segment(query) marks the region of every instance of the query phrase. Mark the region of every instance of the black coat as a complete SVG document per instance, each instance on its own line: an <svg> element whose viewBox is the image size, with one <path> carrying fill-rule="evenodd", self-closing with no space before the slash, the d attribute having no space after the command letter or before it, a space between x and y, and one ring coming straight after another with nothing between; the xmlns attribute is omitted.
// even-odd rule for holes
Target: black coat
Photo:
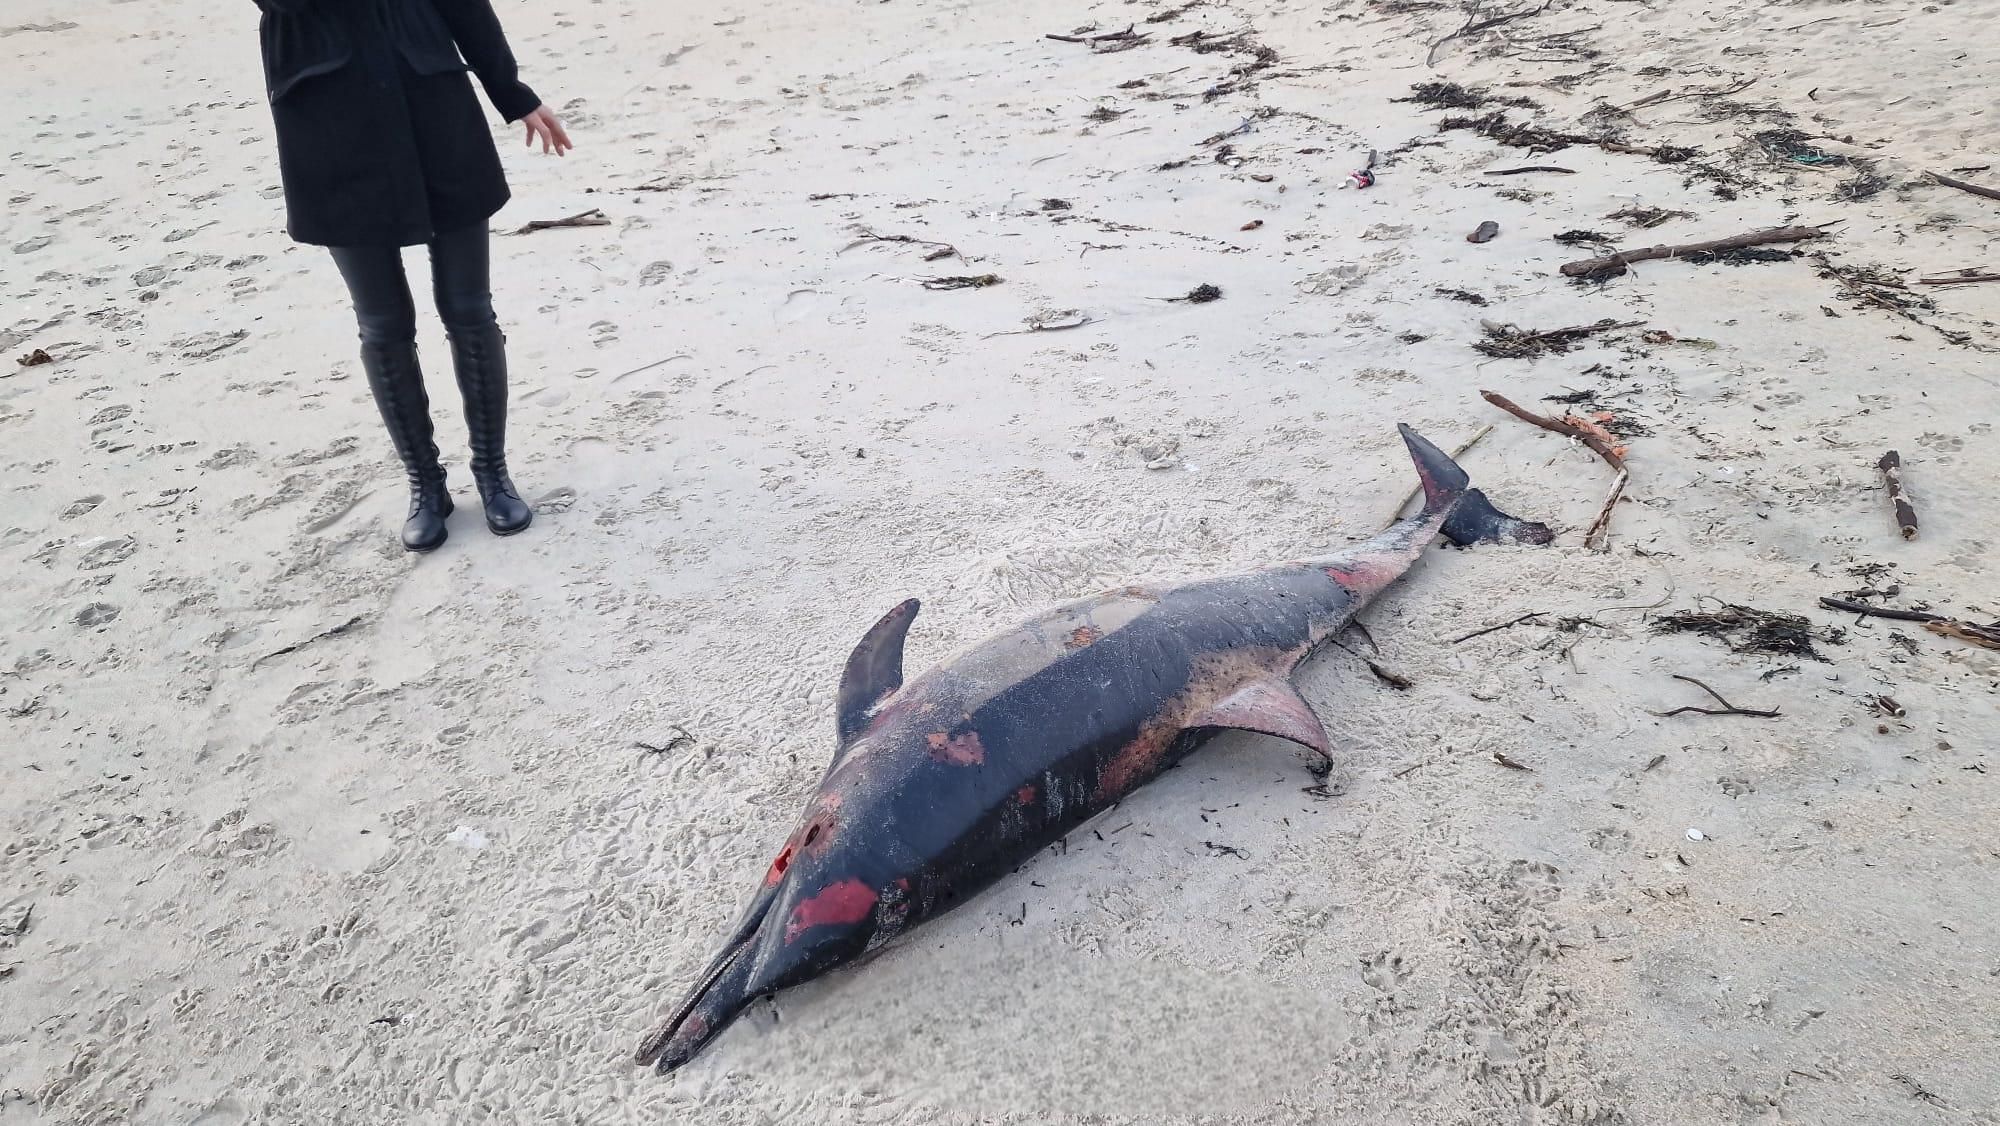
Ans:
<svg viewBox="0 0 2000 1126"><path fill-rule="evenodd" d="M492 136L465 71L476 74L502 119L515 121L541 106L540 98L519 79L516 63L489 0L254 0L262 11L261 42L268 93L275 123L290 235L300 242L332 246L405 246L428 242L434 235L484 223L509 199L509 192Z"/></svg>

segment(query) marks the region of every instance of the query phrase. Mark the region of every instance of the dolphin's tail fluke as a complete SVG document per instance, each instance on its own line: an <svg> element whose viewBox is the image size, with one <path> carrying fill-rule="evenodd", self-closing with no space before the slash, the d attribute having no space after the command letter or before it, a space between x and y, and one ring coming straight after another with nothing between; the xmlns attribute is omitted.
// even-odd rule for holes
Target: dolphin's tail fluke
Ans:
<svg viewBox="0 0 2000 1126"><path fill-rule="evenodd" d="M1521 520L1496 509L1480 490L1471 487L1468 475L1454 460L1408 426L1399 424L1399 430L1413 458L1425 495L1424 516L1445 516L1439 531L1459 547L1482 542L1504 542L1526 544L1548 544L1554 534L1545 524Z"/></svg>

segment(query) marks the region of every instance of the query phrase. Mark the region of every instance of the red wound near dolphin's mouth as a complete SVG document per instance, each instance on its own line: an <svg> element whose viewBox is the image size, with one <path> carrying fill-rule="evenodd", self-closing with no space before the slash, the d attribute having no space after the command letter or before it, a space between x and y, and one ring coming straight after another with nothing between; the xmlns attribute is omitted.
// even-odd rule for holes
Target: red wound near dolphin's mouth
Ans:
<svg viewBox="0 0 2000 1126"><path fill-rule="evenodd" d="M849 925L866 920L871 915L878 898L877 892L859 879L850 878L829 885L814 896L799 903L793 908L786 925L785 941L789 944L810 928L825 925Z"/></svg>

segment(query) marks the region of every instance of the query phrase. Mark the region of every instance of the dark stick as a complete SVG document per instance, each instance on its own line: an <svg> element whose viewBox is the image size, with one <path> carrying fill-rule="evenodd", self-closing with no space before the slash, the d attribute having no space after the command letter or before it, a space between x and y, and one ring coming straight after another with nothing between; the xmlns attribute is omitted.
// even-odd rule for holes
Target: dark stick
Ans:
<svg viewBox="0 0 2000 1126"><path fill-rule="evenodd" d="M1893 505L1897 524L1905 541L1916 539L1919 529L1918 518L1904 488L1902 477L1902 463L1898 451L1890 450L1878 461L1878 467L1883 474L1889 497Z"/></svg>
<svg viewBox="0 0 2000 1126"><path fill-rule="evenodd" d="M1575 170L1557 166L1525 166L1521 167L1485 171L1482 175L1493 176L1502 176L1541 172L1569 174L1575 174Z"/></svg>
<svg viewBox="0 0 2000 1126"><path fill-rule="evenodd" d="M586 227L608 226L612 222L598 209L593 209L564 218L551 220L532 220L515 231L517 235L552 229Z"/></svg>
<svg viewBox="0 0 2000 1126"><path fill-rule="evenodd" d="M1723 706L1720 710L1693 706L1685 706L1666 712L1655 712L1658 716L1669 717L1689 712L1719 716L1744 716L1762 718L1776 718L1781 714L1778 710L1746 709L1734 705L1708 685L1694 678L1674 673L1672 678L1696 685Z"/></svg>
<svg viewBox="0 0 2000 1126"><path fill-rule="evenodd" d="M1879 607L1831 596L1819 598L1819 605L1825 608L1849 612L1864 616L1923 623L1939 622L1949 620L1944 616L1925 612Z"/></svg>
<svg viewBox="0 0 2000 1126"><path fill-rule="evenodd" d="M1817 227L1790 226L1763 230L1704 242L1675 245L1665 245L1623 252L1603 257L1564 264L1560 271L1563 275L1573 277L1606 277L1624 274L1628 264L1642 261L1677 258L1697 253L1725 251L1775 243L1805 241L1826 237L1829 232Z"/></svg>
<svg viewBox="0 0 2000 1126"><path fill-rule="evenodd" d="M1931 177L1940 184L1976 195L1991 199L2000 200L2000 189L1985 188L1935 172L1928 172Z"/></svg>
<svg viewBox="0 0 2000 1126"><path fill-rule="evenodd" d="M1531 612L1512 620L1475 631L1453 639L1452 644L1458 644L1482 636L1503 630L1539 617L1545 616L1546 612Z"/></svg>

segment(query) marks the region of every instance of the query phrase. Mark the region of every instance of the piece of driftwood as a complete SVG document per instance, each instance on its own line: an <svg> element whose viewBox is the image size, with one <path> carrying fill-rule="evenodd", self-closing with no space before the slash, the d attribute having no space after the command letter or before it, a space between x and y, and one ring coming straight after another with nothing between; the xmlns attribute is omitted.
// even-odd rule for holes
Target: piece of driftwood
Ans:
<svg viewBox="0 0 2000 1126"><path fill-rule="evenodd" d="M2000 281L2000 273L1961 273L1953 276L1941 277L1927 277L1915 279L1918 284L1939 286L1991 282Z"/></svg>
<svg viewBox="0 0 2000 1126"><path fill-rule="evenodd" d="M1492 176L1504 176L1531 173L1548 173L1575 174L1575 170L1566 167L1541 165L1483 171L1483 175Z"/></svg>
<svg viewBox="0 0 2000 1126"><path fill-rule="evenodd" d="M1819 603L1822 607L1850 612L1865 616L1920 623L1926 631L1940 636L1965 641L1984 648L2000 650L2000 621L1982 625L1933 613L1880 607L1829 596L1820 598Z"/></svg>
<svg viewBox="0 0 2000 1126"><path fill-rule="evenodd" d="M1825 608L1854 613L1863 616L1922 623L1945 620L1944 616L1922 611L1904 610L1877 606L1837 597L1827 596L1819 599L1819 604Z"/></svg>
<svg viewBox="0 0 2000 1126"><path fill-rule="evenodd" d="M1653 260L1679 258L1694 254L1720 252L1776 243L1806 241L1825 237L1830 233L1821 227L1788 226L1763 230L1704 242L1659 246L1620 252L1607 256L1568 263L1562 266L1560 272L1569 277L1611 277L1623 274L1630 263Z"/></svg>
<svg viewBox="0 0 2000 1126"><path fill-rule="evenodd" d="M611 225L611 220L598 209L592 209L584 212L558 219L548 220L532 220L518 229L513 233L520 235L546 230L564 228L598 227Z"/></svg>
<svg viewBox="0 0 2000 1126"><path fill-rule="evenodd" d="M1898 527L1905 540L1915 540L1919 530L1918 518L1905 490L1902 477L1902 463L1898 451L1890 450L1877 463L1884 477L1889 498L1893 506Z"/></svg>
<svg viewBox="0 0 2000 1126"><path fill-rule="evenodd" d="M1519 406L1497 392L1481 391L1481 397L1491 404L1523 420L1542 428L1580 441L1601 457L1617 474L1605 501L1586 532L1585 547L1595 548L1608 529L1613 512L1629 480L1629 471L1624 460L1624 448L1616 444L1612 436L1600 426L1572 417L1557 419L1537 414Z"/></svg>
<svg viewBox="0 0 2000 1126"><path fill-rule="evenodd" d="M1989 188L1976 185L1936 172L1930 172L1927 174L1939 184L1972 194L2000 201L2000 189Z"/></svg>

